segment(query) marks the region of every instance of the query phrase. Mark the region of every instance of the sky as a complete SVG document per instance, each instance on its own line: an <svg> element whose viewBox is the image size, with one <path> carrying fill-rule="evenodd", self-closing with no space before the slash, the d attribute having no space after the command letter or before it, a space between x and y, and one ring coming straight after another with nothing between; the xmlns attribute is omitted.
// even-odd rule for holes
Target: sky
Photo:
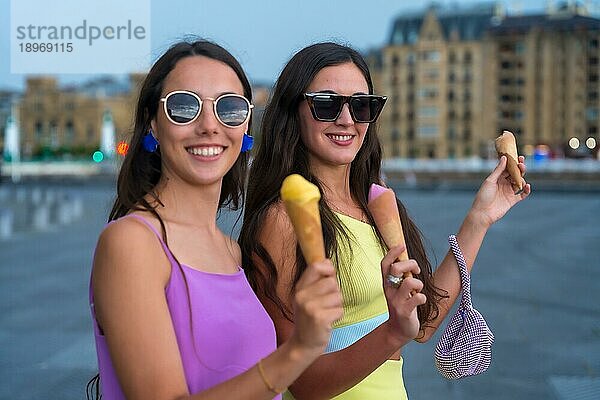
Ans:
<svg viewBox="0 0 600 400"><path fill-rule="evenodd" d="M287 61L295 52L312 43L325 40L332 40L348 44L360 50L382 47L388 39L394 18L407 11L423 10L431 2L418 0L410 2L387 0L349 0L339 1L315 0L289 1L281 0L229 1L203 0L173 0L167 1L147 0L150 4L150 53L144 63L148 66L174 42L192 35L214 40L232 52L239 60L251 80L256 83L273 83ZM0 89L23 90L25 74L10 74L10 0L0 0ZM547 0L499 1L509 13L522 13L541 12L546 8ZM92 75L62 74L57 76L62 84L72 83L90 79ZM454 1L436 1L445 6L472 4L478 2L471 0ZM116 14L120 10L108 10Z"/></svg>

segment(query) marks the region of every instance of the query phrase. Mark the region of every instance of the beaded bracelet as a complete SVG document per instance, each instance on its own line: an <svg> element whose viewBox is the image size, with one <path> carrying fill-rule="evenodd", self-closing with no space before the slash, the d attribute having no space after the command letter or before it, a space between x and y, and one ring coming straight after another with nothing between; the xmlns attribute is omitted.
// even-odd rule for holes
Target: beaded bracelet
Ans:
<svg viewBox="0 0 600 400"><path fill-rule="evenodd" d="M257 364L258 370L261 377L266 387L272 392L276 394L278 394L282 393L285 389L279 389L271 385L271 384L267 378L262 365L262 360L258 360L260 361Z"/></svg>

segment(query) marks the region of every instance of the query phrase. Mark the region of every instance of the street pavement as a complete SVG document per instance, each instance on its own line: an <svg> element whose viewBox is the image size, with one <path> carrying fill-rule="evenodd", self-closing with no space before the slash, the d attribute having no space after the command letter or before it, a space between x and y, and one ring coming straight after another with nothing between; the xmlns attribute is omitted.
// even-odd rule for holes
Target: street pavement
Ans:
<svg viewBox="0 0 600 400"><path fill-rule="evenodd" d="M538 192L534 193L490 229L476 261L471 280L473 303L486 319L495 336L492 364L486 373L456 381L447 381L434 368L433 349L441 331L427 344L412 343L406 346L404 378L410 399L536 399L569 400L600 399L600 196L596 193ZM113 198L112 187L107 184L77 184L63 188L83 198L83 217L67 226L54 226L43 232L23 230L0 242L0 399L85 399L85 384L97 371L87 295L90 268L96 239L103 226ZM447 234L455 233L472 200L474 191L452 191L444 189L426 191L397 189L397 193L426 237L431 254L441 260L447 250ZM226 232L238 232L232 226L236 216L225 212L220 222Z"/></svg>

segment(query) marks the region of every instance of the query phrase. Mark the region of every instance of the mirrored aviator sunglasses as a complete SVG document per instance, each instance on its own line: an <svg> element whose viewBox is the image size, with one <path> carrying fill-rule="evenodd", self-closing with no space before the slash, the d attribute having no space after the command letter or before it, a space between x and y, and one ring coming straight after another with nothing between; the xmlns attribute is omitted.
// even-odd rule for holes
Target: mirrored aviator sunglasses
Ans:
<svg viewBox="0 0 600 400"><path fill-rule="evenodd" d="M305 93L304 96L307 101L313 117L315 120L325 122L333 122L338 119L342 111L343 105L347 103L349 106L351 116L354 122L359 123L370 123L376 121L385 104L388 97L384 96L365 94L359 94L348 96L332 93L326 93L321 92L317 93Z"/></svg>
<svg viewBox="0 0 600 400"><path fill-rule="evenodd" d="M203 100L195 93L187 91L174 91L169 93L164 97L159 100L163 103L165 113L170 122L177 125L186 125L195 121L201 113L203 104L208 100L212 100L214 114L219 122L224 126L233 128L241 125L249 119L253 105L243 96L235 94L223 94L215 99L207 97Z"/></svg>

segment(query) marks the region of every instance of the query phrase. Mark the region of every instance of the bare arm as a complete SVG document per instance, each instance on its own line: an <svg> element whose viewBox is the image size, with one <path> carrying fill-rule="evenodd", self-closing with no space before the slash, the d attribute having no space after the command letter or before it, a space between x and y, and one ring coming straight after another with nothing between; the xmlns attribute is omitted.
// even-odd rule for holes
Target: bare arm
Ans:
<svg viewBox="0 0 600 400"><path fill-rule="evenodd" d="M275 394L267 388L256 366L230 380L201 393L190 396L187 386L175 334L166 301L164 290L170 275L170 265L156 238L151 231L136 221L127 219L111 224L102 234L98 243L94 262L93 279L94 298L97 317L106 337L112 361L121 386L128 399L271 399ZM264 372L270 384L276 388L284 388L291 384L300 374L320 353L326 344L332 322L339 317L341 310L341 299L336 302L335 291L330 290L332 282L336 287L333 267L329 264L311 266L303 278L304 297L296 307L307 322L302 337L295 335L287 342L262 361ZM312 342L306 342L305 337L311 338ZM320 287L321 293L314 293Z"/></svg>
<svg viewBox="0 0 600 400"><path fill-rule="evenodd" d="M322 355L290 386L290 390L297 399L326 399L341 393L357 384L388 359L404 345L418 334L418 323L416 313L416 306L425 302L425 296L421 294L408 300L410 291L422 288L422 283L415 278L405 280L400 289L384 288L390 311L390 319L357 342L342 350ZM278 272L277 294L286 304L290 304L289 290L292 284L295 259L296 240L291 223L283 207L279 204L272 207L268 214L259 237L261 243L269 253L275 264ZM292 317L293 321L284 318L272 302L263 298L264 305L274 321L277 332L278 342L285 342L295 330L296 315ZM415 261L391 264L403 249L395 248L386 257L384 262L387 274L389 268L393 268L393 273L401 276L404 270L419 271ZM406 331L411 325L415 328L413 332ZM255 258L255 263L260 266L260 260Z"/></svg>
<svg viewBox="0 0 600 400"><path fill-rule="evenodd" d="M498 220L513 206L528 196L531 190L530 184L525 185L524 191L519 195L514 195L510 182L507 178L508 174L505 170L506 164L506 157L502 157L494 170L485 180L478 192L472 206L457 233L457 239L466 261L468 270L471 271L477 255L489 227ZM443 299L440 303L439 315L429 325L424 331L424 336L417 338L418 342L426 342L431 338L449 312L460 293L461 283L458 265L451 251L449 251L433 274L434 284L438 287L448 292L448 298ZM526 169L523 163L524 158L519 156L519 166L523 174Z"/></svg>

